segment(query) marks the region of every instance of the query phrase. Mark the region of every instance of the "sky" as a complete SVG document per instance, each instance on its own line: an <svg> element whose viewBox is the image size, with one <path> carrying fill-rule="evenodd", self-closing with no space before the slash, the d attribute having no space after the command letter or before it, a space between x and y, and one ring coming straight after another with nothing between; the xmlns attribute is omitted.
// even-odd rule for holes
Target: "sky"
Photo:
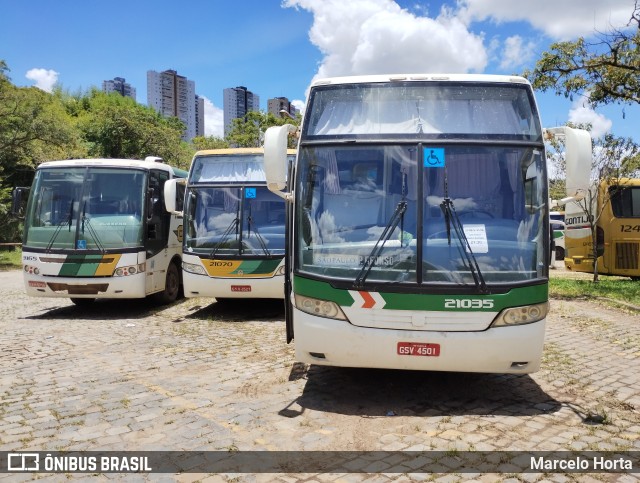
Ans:
<svg viewBox="0 0 640 483"><path fill-rule="evenodd" d="M146 71L173 70L195 82L196 93L205 99L205 135L223 137L223 88L243 86L260 96L261 109L265 111L268 98L286 97L302 110L310 83L316 78L360 74L422 73L461 73L518 74L531 67L553 42L576 39L581 36L596 42L595 34L626 28L634 8L634 0L241 0L190 0L183 3L164 0L138 0L119 4L81 0L0 0L0 58L6 62L12 83L19 86L36 86L48 92L56 85L74 94L101 87L103 81L123 76L136 90L138 103L147 104ZM564 124L568 121L592 123L593 138L609 133L639 141L640 106L609 105L592 109L586 97L565 98L549 92L536 94L544 128Z"/></svg>

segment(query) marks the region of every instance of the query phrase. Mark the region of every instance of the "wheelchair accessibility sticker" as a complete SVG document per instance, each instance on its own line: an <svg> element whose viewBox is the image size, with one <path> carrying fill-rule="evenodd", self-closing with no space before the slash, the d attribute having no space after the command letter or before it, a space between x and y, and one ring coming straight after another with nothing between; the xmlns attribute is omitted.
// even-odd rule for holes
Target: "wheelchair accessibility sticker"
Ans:
<svg viewBox="0 0 640 483"><path fill-rule="evenodd" d="M256 188L245 188L245 199L255 199L256 197Z"/></svg>
<svg viewBox="0 0 640 483"><path fill-rule="evenodd" d="M423 150L424 167L445 167L445 148L424 147Z"/></svg>

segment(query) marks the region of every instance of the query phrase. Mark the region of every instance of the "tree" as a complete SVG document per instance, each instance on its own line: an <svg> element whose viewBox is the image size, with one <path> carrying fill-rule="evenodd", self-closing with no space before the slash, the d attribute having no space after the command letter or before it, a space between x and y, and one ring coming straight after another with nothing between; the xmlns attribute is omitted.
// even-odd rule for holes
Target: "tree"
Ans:
<svg viewBox="0 0 640 483"><path fill-rule="evenodd" d="M206 137L199 136L192 139L191 143L197 151L203 150L214 149L220 149L229 148L229 143L226 141L224 139L212 136Z"/></svg>
<svg viewBox="0 0 640 483"><path fill-rule="evenodd" d="M534 88L544 91L554 89L557 94L562 94L566 97L571 97L575 94L587 94L592 105L616 103L635 104L640 102L640 10L636 1L627 30L615 30L599 35L599 42L589 43L582 37L577 40L555 43L550 46L550 51L543 53L533 71L525 71L524 76L530 80Z"/></svg>
<svg viewBox="0 0 640 483"><path fill-rule="evenodd" d="M0 224L3 228L0 237L0 241L15 241L19 236L19 223L8 216L11 199L11 189L16 186L27 186L31 184L35 167L43 161L83 156L87 152L71 118L67 113L59 98L34 87L20 88L12 85L7 74L9 70L4 61L0 61Z"/></svg>
<svg viewBox="0 0 640 483"><path fill-rule="evenodd" d="M160 156L169 163L183 167L188 166L191 158L191 149L181 138L185 125L175 117L165 118L151 108L136 103L133 99L114 93L107 94L94 89L88 96L79 100L81 107L77 106L78 100L70 97L68 101L69 111L77 115L79 128L82 136L89 146L88 153L90 157L143 159L147 156Z"/></svg>
<svg viewBox="0 0 640 483"><path fill-rule="evenodd" d="M584 214L583 220L590 225L591 240L590 244L594 263L593 276L593 282L599 282L598 267L598 259L602 254L605 247L599 246L598 241L597 229L598 223L605 209L612 199L624 185L624 179L638 175L640 170L640 146L631 139L607 134L601 138L594 140L592 161L588 186L581 189L576 193L569 193L565 190L564 195L574 198L568 203L575 203ZM549 159L558 173L566 173L566 164L563 156L549 153ZM556 141L553 146L556 150L562 151L561 142ZM555 179L555 183L564 184L564 180ZM588 130L589 126L572 126Z"/></svg>
<svg viewBox="0 0 640 483"><path fill-rule="evenodd" d="M233 119L231 130L225 139L232 145L238 147L259 147L263 145L264 132L270 127L283 125L287 123L297 125L301 124L299 115L294 119L276 117L272 113L268 113L256 111L251 111L242 118ZM289 143L289 148L295 148L296 139L290 138Z"/></svg>

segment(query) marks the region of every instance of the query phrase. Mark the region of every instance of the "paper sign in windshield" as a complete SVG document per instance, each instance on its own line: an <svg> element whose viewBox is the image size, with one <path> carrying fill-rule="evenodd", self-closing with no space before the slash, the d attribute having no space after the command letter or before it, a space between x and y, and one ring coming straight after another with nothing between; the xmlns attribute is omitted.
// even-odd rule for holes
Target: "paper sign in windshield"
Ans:
<svg viewBox="0 0 640 483"><path fill-rule="evenodd" d="M470 248L473 253L488 253L488 244L485 226L486 225L478 224L468 225L463 225L463 229L466 236L468 240Z"/></svg>

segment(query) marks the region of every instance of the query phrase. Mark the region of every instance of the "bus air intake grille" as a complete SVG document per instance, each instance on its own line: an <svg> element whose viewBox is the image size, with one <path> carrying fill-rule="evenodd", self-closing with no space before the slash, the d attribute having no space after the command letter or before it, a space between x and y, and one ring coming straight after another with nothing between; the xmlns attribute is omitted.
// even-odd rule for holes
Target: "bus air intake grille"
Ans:
<svg viewBox="0 0 640 483"><path fill-rule="evenodd" d="M639 268L640 250L640 243L628 242L616 243L616 258L615 260L617 269L636 270Z"/></svg>

